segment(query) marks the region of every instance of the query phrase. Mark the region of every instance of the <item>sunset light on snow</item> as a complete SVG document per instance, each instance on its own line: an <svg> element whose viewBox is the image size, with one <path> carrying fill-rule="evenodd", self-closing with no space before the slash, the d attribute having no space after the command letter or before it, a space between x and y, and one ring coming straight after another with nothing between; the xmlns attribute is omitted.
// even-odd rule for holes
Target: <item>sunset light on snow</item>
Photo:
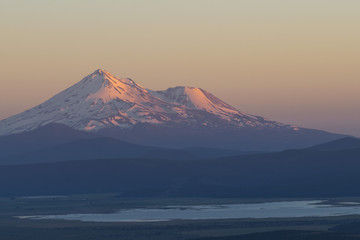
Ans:
<svg viewBox="0 0 360 240"><path fill-rule="evenodd" d="M66 0L0 0L0 240L228 240L360 240L360 0Z"/></svg>
<svg viewBox="0 0 360 240"><path fill-rule="evenodd" d="M0 119L5 118L34 106L53 96L61 89L67 88L95 69L102 68L121 78L134 78L139 85L155 90L163 90L171 86L190 86L203 88L240 110L295 125L360 136L358 121L360 117L359 106L360 73L358 64L360 60L360 40L359 21L360 1L312 0L291 1L285 0L249 0L239 1L231 0L167 1L163 0L147 1L68 1L5 1L0 2L1 51L0 68L2 75L0 94Z"/></svg>

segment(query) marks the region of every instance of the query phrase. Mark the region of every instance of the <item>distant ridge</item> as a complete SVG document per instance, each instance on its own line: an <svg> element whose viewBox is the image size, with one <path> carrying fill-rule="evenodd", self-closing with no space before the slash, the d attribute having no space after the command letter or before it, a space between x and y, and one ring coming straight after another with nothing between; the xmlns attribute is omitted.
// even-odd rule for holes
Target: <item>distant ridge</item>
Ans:
<svg viewBox="0 0 360 240"><path fill-rule="evenodd" d="M345 137L347 138L343 138L339 139L329 142L321 144L308 148L310 150L329 151L332 151L350 149L354 149L359 148L360 150L360 139L353 137Z"/></svg>
<svg viewBox="0 0 360 240"><path fill-rule="evenodd" d="M105 159L144 158L170 159L174 160L189 159L197 159L212 158L228 156L242 155L247 153L234 150L205 148L173 149L146 146L134 144L112 138L100 136L95 134L76 130L61 124L50 124L28 132L0 137L0 165L27 164L68 161L73 160Z"/></svg>
<svg viewBox="0 0 360 240"><path fill-rule="evenodd" d="M22 154L28 152L39 150L44 148L54 146L65 143L81 139L88 139L100 137L95 134L81 131L73 129L65 125L56 123L52 123L36 129L32 131L19 133L7 136L0 136L0 158L16 154Z"/></svg>
<svg viewBox="0 0 360 240"><path fill-rule="evenodd" d="M360 156L360 149L349 149L336 151L316 151L302 150L273 153L238 156L215 159L184 160L178 161L157 158L149 159L145 158L131 159L99 159L80 161L69 161L65 162L0 166L0 196L5 197L43 195L60 195L90 193L117 193L122 197L213 197L272 198L318 198L360 196L359 180Z"/></svg>

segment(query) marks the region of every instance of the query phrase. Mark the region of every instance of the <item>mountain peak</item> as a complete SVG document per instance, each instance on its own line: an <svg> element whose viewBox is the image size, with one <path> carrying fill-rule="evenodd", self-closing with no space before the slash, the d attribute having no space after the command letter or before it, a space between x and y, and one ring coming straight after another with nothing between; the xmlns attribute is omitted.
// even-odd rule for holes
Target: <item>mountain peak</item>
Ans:
<svg viewBox="0 0 360 240"><path fill-rule="evenodd" d="M94 71L92 75L111 75L109 72L103 69L98 69Z"/></svg>
<svg viewBox="0 0 360 240"><path fill-rule="evenodd" d="M211 113L225 115L239 114L239 111L233 107L227 104L213 95L204 90L200 88L184 86L179 86L170 88L164 91L153 91L152 94L164 101L190 109L194 109L203 110ZM228 117L225 118L229 119Z"/></svg>
<svg viewBox="0 0 360 240"><path fill-rule="evenodd" d="M132 79L128 78L118 78L109 72L103 69L98 69L83 79L85 80L92 79L100 80L100 82L104 83L105 86L112 86L120 84L126 84L132 86L140 86L133 81ZM99 77L100 75L100 79Z"/></svg>

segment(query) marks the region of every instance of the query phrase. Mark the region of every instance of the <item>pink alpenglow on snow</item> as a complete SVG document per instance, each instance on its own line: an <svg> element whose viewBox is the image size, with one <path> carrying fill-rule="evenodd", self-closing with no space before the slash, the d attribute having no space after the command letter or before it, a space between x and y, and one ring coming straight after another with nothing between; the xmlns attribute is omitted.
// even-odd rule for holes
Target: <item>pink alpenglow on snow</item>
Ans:
<svg viewBox="0 0 360 240"><path fill-rule="evenodd" d="M109 127L130 128L137 124L141 123L162 125L179 124L217 128L254 128L258 129L279 128L291 129L295 131L299 129L297 127L268 120L261 117L243 113L201 88L185 87L176 87L161 91L155 91L144 88L128 78L118 78L104 70L98 69L71 87L61 92L45 102L24 112L0 121L0 135L7 135L32 130L50 123L60 123L79 130L94 131Z"/></svg>

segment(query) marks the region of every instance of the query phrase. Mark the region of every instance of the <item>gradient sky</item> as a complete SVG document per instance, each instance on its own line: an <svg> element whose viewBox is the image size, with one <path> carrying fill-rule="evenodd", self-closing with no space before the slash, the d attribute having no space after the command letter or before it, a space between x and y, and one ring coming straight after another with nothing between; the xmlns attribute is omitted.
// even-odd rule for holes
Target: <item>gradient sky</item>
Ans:
<svg viewBox="0 0 360 240"><path fill-rule="evenodd" d="M360 0L180 0L104 0L100 1L84 0L41 1L37 0L0 0L0 120L41 103L60 91L72 85L98 68L106 69L118 77L129 77L146 88L161 90L173 86L184 85L204 88L242 111L303 127L314 128L360 136Z"/></svg>

